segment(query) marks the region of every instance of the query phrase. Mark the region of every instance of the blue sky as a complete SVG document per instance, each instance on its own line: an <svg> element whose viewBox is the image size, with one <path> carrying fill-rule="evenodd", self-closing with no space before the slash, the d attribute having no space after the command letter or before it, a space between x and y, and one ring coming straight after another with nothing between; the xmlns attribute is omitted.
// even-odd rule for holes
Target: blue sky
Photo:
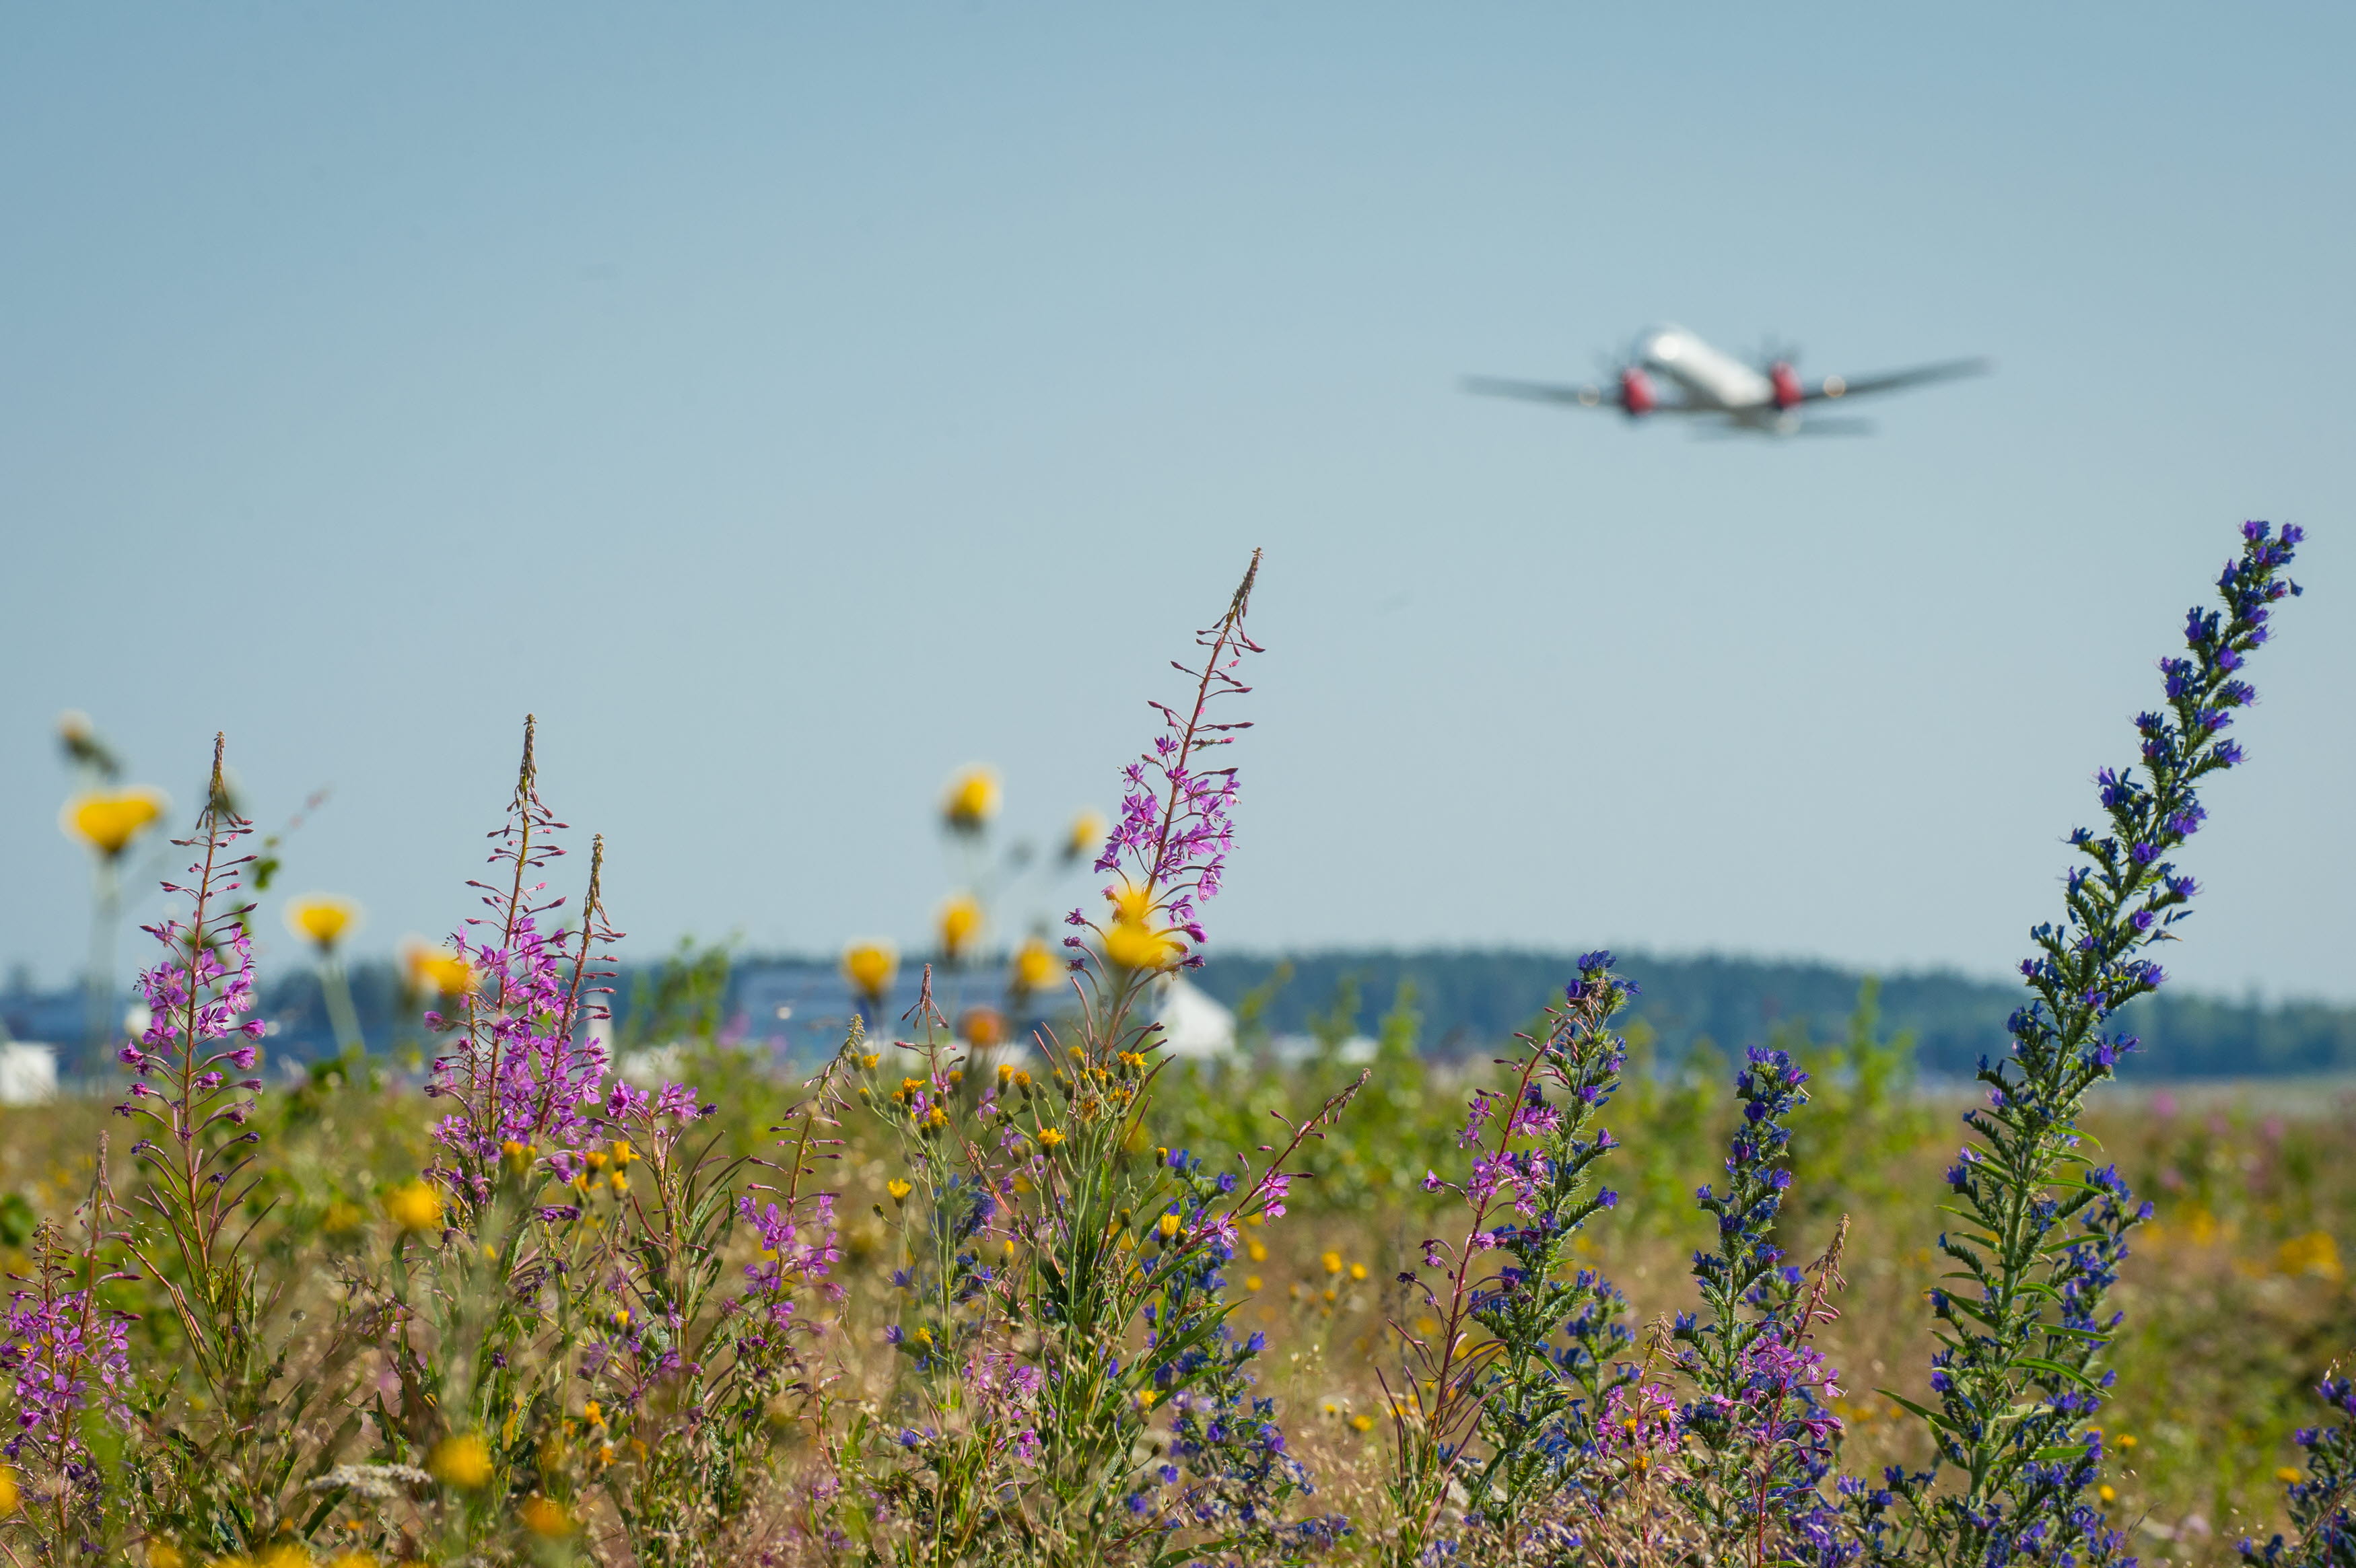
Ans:
<svg viewBox="0 0 2356 1568"><path fill-rule="evenodd" d="M1010 829L1050 835L1143 742L1168 659L1265 546L1240 838L1214 944L1617 944L1997 971L2054 906L2062 834L2090 813L2092 770L2126 758L2158 656L2245 516L2307 523L2308 592L2254 673L2265 697L2188 861L2212 891L2170 967L2203 988L2352 998L2348 692L2356 669L2349 499L2351 16L2343 8L997 5L16 8L0 24L0 953L62 980L81 952L83 866L56 828L55 712L79 707L186 805L217 728L266 827L326 783L335 795L290 846L286 887L347 891L369 907L364 950L455 924L527 709L541 715L546 795L572 824L607 834L615 908L642 953L685 932L808 950L873 932L918 942L951 874L928 815L948 771L978 757L1006 770ZM1873 440L1731 443L1459 394L1462 373L1580 378L1643 324L1672 318L1738 350L1779 335L1815 374L1987 352L1997 375L1887 402Z"/></svg>

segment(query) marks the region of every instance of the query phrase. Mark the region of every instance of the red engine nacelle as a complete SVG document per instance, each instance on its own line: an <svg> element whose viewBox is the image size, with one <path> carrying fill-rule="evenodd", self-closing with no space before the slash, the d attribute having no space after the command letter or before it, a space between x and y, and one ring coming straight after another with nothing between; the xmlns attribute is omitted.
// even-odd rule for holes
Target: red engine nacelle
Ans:
<svg viewBox="0 0 2356 1568"><path fill-rule="evenodd" d="M1629 366L1620 372L1620 405L1630 417L1636 417L1651 412L1657 407L1657 397L1649 379L1642 370Z"/></svg>
<svg viewBox="0 0 2356 1568"><path fill-rule="evenodd" d="M1800 379L1793 367L1787 362L1778 360L1771 366L1769 376L1774 405L1781 411L1791 410L1802 402L1804 395Z"/></svg>

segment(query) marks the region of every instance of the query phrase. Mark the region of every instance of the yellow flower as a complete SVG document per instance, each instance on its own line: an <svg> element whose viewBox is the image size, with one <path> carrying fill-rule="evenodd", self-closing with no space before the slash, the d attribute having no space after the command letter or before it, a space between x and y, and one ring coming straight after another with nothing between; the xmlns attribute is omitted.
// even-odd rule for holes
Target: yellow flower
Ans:
<svg viewBox="0 0 2356 1568"><path fill-rule="evenodd" d="M1268 1249L1264 1243L1257 1238L1247 1238L1247 1251L1250 1261L1257 1263L1265 1262L1268 1255Z"/></svg>
<svg viewBox="0 0 2356 1568"><path fill-rule="evenodd" d="M1140 924L1146 923L1153 911L1151 891L1124 879L1117 890L1107 890L1106 897L1113 904L1116 921Z"/></svg>
<svg viewBox="0 0 2356 1568"><path fill-rule="evenodd" d="M1063 851L1065 859L1074 860L1095 854L1103 844L1108 827L1107 819L1094 809L1083 808L1072 820Z"/></svg>
<svg viewBox="0 0 2356 1568"><path fill-rule="evenodd" d="M903 1204L913 1190L912 1184L905 1179L894 1179L886 1182L886 1189L895 1204Z"/></svg>
<svg viewBox="0 0 2356 1568"><path fill-rule="evenodd" d="M1374 1424L1373 1417L1360 1413L1351 1418L1350 1424L1356 1431L1363 1433L1370 1431Z"/></svg>
<svg viewBox="0 0 2356 1568"><path fill-rule="evenodd" d="M145 1559L147 1568L185 1568L185 1556L176 1546L166 1541L152 1540L146 1545Z"/></svg>
<svg viewBox="0 0 2356 1568"><path fill-rule="evenodd" d="M70 798L60 811L60 828L70 837L78 838L110 859L119 857L136 837L158 820L169 807L168 797L154 787L142 785L118 790L91 792Z"/></svg>
<svg viewBox="0 0 2356 1568"><path fill-rule="evenodd" d="M879 1002L891 985L896 974L898 956L895 948L886 941L855 942L846 948L841 962L842 974L862 997Z"/></svg>
<svg viewBox="0 0 2356 1568"><path fill-rule="evenodd" d="M562 1504L543 1496L536 1496L527 1499L519 1509L519 1517L532 1533L546 1539L558 1539L571 1534L575 1528L573 1520Z"/></svg>
<svg viewBox="0 0 2356 1568"><path fill-rule="evenodd" d="M2115 1500L2116 1494L2114 1488L2108 1485L2103 1485L2098 1489L2098 1495L2102 1503L2108 1504Z"/></svg>
<svg viewBox="0 0 2356 1568"><path fill-rule="evenodd" d="M410 993L421 995L431 993L444 997L459 997L474 991L477 978L472 966L455 951L412 937L404 939L400 951L405 984Z"/></svg>
<svg viewBox="0 0 2356 1568"><path fill-rule="evenodd" d="M613 1159L617 1168L626 1167L637 1157L630 1143L626 1139L616 1139L610 1145Z"/></svg>
<svg viewBox="0 0 2356 1568"><path fill-rule="evenodd" d="M628 1182L626 1173L617 1168L607 1179L613 1191L618 1196L626 1193L628 1189Z"/></svg>
<svg viewBox="0 0 2356 1568"><path fill-rule="evenodd" d="M1259 1275L1254 1275L1246 1276L1244 1284L1248 1292L1256 1293L1262 1288L1262 1281Z"/></svg>
<svg viewBox="0 0 2356 1568"><path fill-rule="evenodd" d="M290 898L284 910L284 919L290 932L311 942L324 954L332 952L340 940L356 929L362 914L359 903L339 894L312 893Z"/></svg>
<svg viewBox="0 0 2356 1568"><path fill-rule="evenodd" d="M2137 1439L2132 1435L2120 1435L2116 1440L2122 1448L2135 1448L2137 1445Z"/></svg>
<svg viewBox="0 0 2356 1568"><path fill-rule="evenodd" d="M1363 1264L1354 1263L1349 1265L1348 1273L1353 1281L1364 1281L1367 1276L1367 1269Z"/></svg>
<svg viewBox="0 0 2356 1568"><path fill-rule="evenodd" d="M940 906L936 918L940 947L946 960L952 963L959 961L980 933L983 924L984 912L979 901L969 892L960 891L950 895Z"/></svg>
<svg viewBox="0 0 2356 1568"><path fill-rule="evenodd" d="M1052 1127L1042 1130L1038 1135L1038 1140L1044 1148L1052 1150L1065 1140L1065 1136L1057 1129Z"/></svg>
<svg viewBox="0 0 2356 1568"><path fill-rule="evenodd" d="M377 1560L371 1555L363 1552L349 1552L339 1554L328 1561L327 1568L380 1568Z"/></svg>
<svg viewBox="0 0 2356 1568"><path fill-rule="evenodd" d="M341 1199L329 1202L322 1216L321 1228L325 1233L335 1235L347 1233L358 1228L362 1221L363 1212L358 1206Z"/></svg>
<svg viewBox="0 0 2356 1568"><path fill-rule="evenodd" d="M985 765L972 765L959 771L952 778L943 801L942 811L945 823L953 830L964 833L978 833L999 810L1001 797L1001 784L997 771Z"/></svg>
<svg viewBox="0 0 2356 1568"><path fill-rule="evenodd" d="M1105 955L1122 968L1154 972L1166 967L1177 957L1177 946L1169 938L1135 921L1119 920L1106 932L1103 941Z"/></svg>
<svg viewBox="0 0 2356 1568"><path fill-rule="evenodd" d="M443 1221L444 1207L442 1197L436 1189L423 1181L414 1181L393 1191L385 1200L388 1213L398 1228L404 1232L419 1232L439 1228Z"/></svg>
<svg viewBox="0 0 2356 1568"><path fill-rule="evenodd" d="M1136 1403L1141 1410L1150 1409L1155 1402L1157 1396L1155 1391L1148 1389L1137 1391Z"/></svg>
<svg viewBox="0 0 2356 1568"><path fill-rule="evenodd" d="M2288 1239L2278 1246L2276 1262L2276 1272L2287 1275L2306 1275L2339 1282L2343 1276L2343 1266L2334 1237L2328 1232L2319 1230Z"/></svg>
<svg viewBox="0 0 2356 1568"><path fill-rule="evenodd" d="M265 1549L257 1561L257 1568L310 1568L313 1560L307 1549L299 1543L289 1541L281 1541Z"/></svg>
<svg viewBox="0 0 2356 1568"><path fill-rule="evenodd" d="M1061 965L1044 940L1035 935L1027 939L1018 950L1012 962L1011 982L1012 990L1025 995L1044 989L1054 985Z"/></svg>
<svg viewBox="0 0 2356 1568"><path fill-rule="evenodd" d="M530 1171L537 1153L530 1146L517 1140L510 1139L502 1144L502 1153L509 1167L515 1175L520 1178Z"/></svg>
<svg viewBox="0 0 2356 1568"><path fill-rule="evenodd" d="M1344 1262L1341 1255L1337 1251L1328 1250L1322 1254L1321 1261L1324 1270L1329 1275L1338 1275L1343 1271Z"/></svg>
<svg viewBox="0 0 2356 1568"><path fill-rule="evenodd" d="M13 1471L0 1467L0 1515L15 1513L21 1500L20 1489Z"/></svg>
<svg viewBox="0 0 2356 1568"><path fill-rule="evenodd" d="M1165 1212L1158 1221L1159 1233L1165 1242L1175 1238L1181 1227L1181 1221L1178 1215Z"/></svg>
<svg viewBox="0 0 2356 1568"><path fill-rule="evenodd" d="M489 1481L492 1472L491 1457L484 1439L479 1435L466 1434L444 1439L433 1452L428 1467L432 1474L446 1484L464 1490L477 1490Z"/></svg>
<svg viewBox="0 0 2356 1568"><path fill-rule="evenodd" d="M1009 1033L1005 1016L995 1008L987 1007L975 1007L966 1010L958 1020L958 1032L969 1044L979 1050L989 1050L1004 1042Z"/></svg>

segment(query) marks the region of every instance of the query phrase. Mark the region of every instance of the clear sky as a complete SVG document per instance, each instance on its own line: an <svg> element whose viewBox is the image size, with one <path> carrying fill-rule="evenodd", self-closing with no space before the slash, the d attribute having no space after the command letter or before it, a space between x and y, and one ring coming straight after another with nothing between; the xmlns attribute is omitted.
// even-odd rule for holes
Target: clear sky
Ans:
<svg viewBox="0 0 2356 1568"><path fill-rule="evenodd" d="M326 783L335 795L289 847L287 882L365 901L364 951L453 926L508 786L521 715L541 715L546 796L572 824L608 835L614 908L642 954L687 932L809 950L872 932L919 941L950 874L928 815L948 770L973 758L1005 769L1010 827L1052 834L1078 804L1108 805L1188 629L1214 615L1253 546L1267 547L1238 843L1214 944L1619 944L1997 971L2055 908L2062 834L2092 813L2092 770L2127 758L2158 656L2248 516L2308 524L2307 595L2254 670L2265 697L2188 863L2212 890L2170 967L2204 988L2351 998L2356 533L2350 461L2356 14L2344 7L1350 5L11 6L0 28L0 951L61 982L82 950L83 865L56 827L55 713L78 707L187 808L217 727L266 827ZM1731 443L1459 393L1464 372L1574 379L1657 319L1743 351L1777 334L1815 375L1986 352L1997 375L1889 400L1873 439Z"/></svg>

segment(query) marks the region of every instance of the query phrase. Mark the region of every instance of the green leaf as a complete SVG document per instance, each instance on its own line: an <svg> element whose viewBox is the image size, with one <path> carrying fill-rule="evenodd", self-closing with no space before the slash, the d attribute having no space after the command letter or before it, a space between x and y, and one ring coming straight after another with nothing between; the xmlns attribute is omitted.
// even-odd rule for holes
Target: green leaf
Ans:
<svg viewBox="0 0 2356 1568"><path fill-rule="evenodd" d="M1879 1392L1937 1428L1951 1431L1954 1430L1954 1424L1944 1414L1935 1413L1914 1402L1886 1389L1876 1389Z"/></svg>

